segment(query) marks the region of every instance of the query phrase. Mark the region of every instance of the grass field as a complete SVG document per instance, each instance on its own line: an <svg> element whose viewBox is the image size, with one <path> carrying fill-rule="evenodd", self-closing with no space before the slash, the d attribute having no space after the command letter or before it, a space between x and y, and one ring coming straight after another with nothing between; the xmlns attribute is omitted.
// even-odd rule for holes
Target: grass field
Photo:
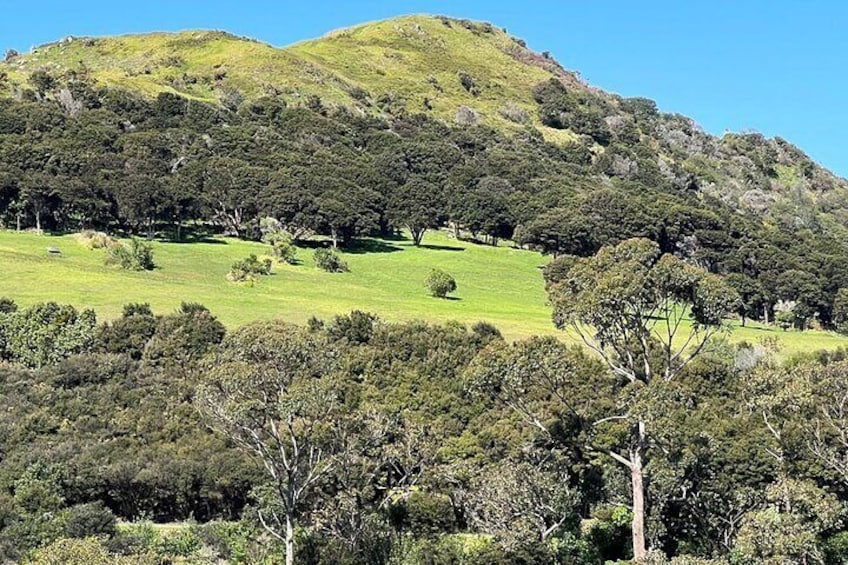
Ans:
<svg viewBox="0 0 848 565"><path fill-rule="evenodd" d="M183 300L203 303L231 328L258 319L281 318L301 324L313 315L323 318L357 309L373 312L388 320L424 319L435 322L454 320L469 324L483 319L497 325L508 339L558 333L551 324L540 269L548 260L539 254L505 247L496 248L457 241L440 232L427 232L423 248L416 248L407 240L368 240L363 248L343 254L350 267L350 273L329 274L314 267L310 249L298 249L299 265L276 265L272 276L262 277L253 287L230 283L224 278L233 262L252 253L263 254L265 245L230 239L188 244L153 243L157 269L151 272L128 272L104 265L104 251L87 249L72 236L56 236L0 231L0 296L9 296L22 305L51 300L95 309L102 320L119 316L123 303L148 301L159 314L174 310ZM848 340L830 332L787 332L771 327L752 325L734 328L730 339L756 342L763 337L776 336L782 344L784 354L848 345ZM422 282L432 267L442 268L455 276L459 287L452 300L430 298ZM47 247L58 247L63 255L49 256Z"/></svg>

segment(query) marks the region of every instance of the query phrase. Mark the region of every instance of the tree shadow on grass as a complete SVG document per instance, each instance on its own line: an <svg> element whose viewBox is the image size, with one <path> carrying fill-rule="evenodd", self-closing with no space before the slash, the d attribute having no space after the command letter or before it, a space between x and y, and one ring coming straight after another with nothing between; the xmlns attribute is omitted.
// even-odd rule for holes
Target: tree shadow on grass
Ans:
<svg viewBox="0 0 848 565"><path fill-rule="evenodd" d="M359 239L352 242L344 248L344 252L351 254L386 253L402 251L403 247L395 245L383 240L377 239Z"/></svg>
<svg viewBox="0 0 848 565"><path fill-rule="evenodd" d="M465 251L465 248L461 247L451 246L446 245L426 244L421 244L419 247L423 249L442 251L452 251L454 252Z"/></svg>

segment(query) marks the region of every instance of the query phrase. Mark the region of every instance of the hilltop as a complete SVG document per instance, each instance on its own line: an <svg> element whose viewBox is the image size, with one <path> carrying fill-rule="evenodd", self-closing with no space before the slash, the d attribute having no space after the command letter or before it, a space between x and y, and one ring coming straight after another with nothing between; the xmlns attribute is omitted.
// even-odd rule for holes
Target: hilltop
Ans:
<svg viewBox="0 0 848 565"><path fill-rule="evenodd" d="M326 105L351 107L365 113L390 113L402 108L409 112L429 112L442 119L452 121L460 105L473 106L484 120L499 127L515 127L515 123L502 115L507 101L526 113L530 121L542 126L535 114L532 87L554 75L579 83L550 58L533 53L523 43L490 24L423 16L409 16L337 30L319 39L301 42L286 48L276 48L263 42L218 31L190 31L95 38L71 37L35 48L31 53L13 57L0 66L7 73L10 89L25 87L28 75L40 69L62 76L83 76L105 86L127 88L153 97L163 91L214 104L226 102L235 92L248 99L268 95L277 96L293 104L312 96L319 96ZM474 84L465 88L459 80L459 72L468 75Z"/></svg>
<svg viewBox="0 0 848 565"><path fill-rule="evenodd" d="M19 97L28 88L30 75L41 70L61 80L84 80L149 96L168 93L211 104L236 107L243 101L269 96L304 106L317 97L326 108L344 108L360 114L383 117L422 114L450 123L482 123L512 134L532 128L549 141L568 147L585 146L606 177L629 179L644 177L666 179L779 225L783 222L815 230L832 230L844 237L848 220L843 204L848 196L848 183L813 162L804 152L781 139L766 139L758 134L727 134L720 138L703 133L694 121L681 115L662 114L649 99L624 99L581 82L578 74L564 69L549 53L534 53L524 42L492 24L434 16L408 16L337 30L323 37L282 48L219 31L192 31L93 38L71 37L35 48L30 54L10 55L0 66L0 94ZM539 86L553 79L568 94L541 92Z"/></svg>

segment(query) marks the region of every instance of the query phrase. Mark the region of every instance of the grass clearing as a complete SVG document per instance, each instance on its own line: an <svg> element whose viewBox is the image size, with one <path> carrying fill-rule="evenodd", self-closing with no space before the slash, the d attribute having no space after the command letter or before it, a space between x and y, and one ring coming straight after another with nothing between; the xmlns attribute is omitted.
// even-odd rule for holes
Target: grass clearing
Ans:
<svg viewBox="0 0 848 565"><path fill-rule="evenodd" d="M359 249L341 253L350 266L349 273L327 273L314 266L311 248L297 248L298 265L275 264L272 276L262 277L252 286L235 284L225 280L232 263L253 253L260 255L267 250L263 244L223 238L201 243L153 243L157 269L150 272L131 272L104 265L105 251L85 247L72 235L56 236L0 231L0 296L9 296L23 306L49 300L95 309L100 320L118 317L125 302L149 302L157 313L173 311L183 300L203 303L230 328L260 319L282 318L302 325L313 315L324 318L356 309L373 312L390 321L421 319L439 323L455 320L468 325L483 319L497 325L509 340L549 334L564 335L552 326L541 271L548 258L532 252L505 247L496 248L454 240L442 232L427 232L422 248L415 248L409 240L366 239ZM784 355L848 345L848 339L831 332L782 330L753 323L743 328L736 325L729 339L755 343L766 337L777 337ZM459 284L453 299L431 298L423 282L433 267L449 272ZM51 256L47 251L48 246L60 249L62 256Z"/></svg>

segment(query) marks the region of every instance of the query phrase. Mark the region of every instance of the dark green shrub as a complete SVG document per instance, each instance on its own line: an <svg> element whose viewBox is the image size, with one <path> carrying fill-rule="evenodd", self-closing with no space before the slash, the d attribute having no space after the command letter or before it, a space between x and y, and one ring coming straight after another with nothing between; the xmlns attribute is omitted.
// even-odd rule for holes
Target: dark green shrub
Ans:
<svg viewBox="0 0 848 565"><path fill-rule="evenodd" d="M334 317L327 328L327 333L330 338L334 340L339 340L346 339L349 343L360 344L364 344L369 342L374 333L374 326L378 319L376 315L369 313L356 310L347 315L342 315Z"/></svg>
<svg viewBox="0 0 848 565"><path fill-rule="evenodd" d="M65 532L67 537L76 538L84 538L92 536L111 536L115 534L116 517L100 500L90 503L77 505L68 509L65 525Z"/></svg>
<svg viewBox="0 0 848 565"><path fill-rule="evenodd" d="M154 263L152 246L148 243L133 237L128 245L118 242L111 245L107 248L107 253L106 264L111 265L116 265L126 270L133 270L138 271L154 269L156 265Z"/></svg>
<svg viewBox="0 0 848 565"><path fill-rule="evenodd" d="M823 545L826 563L834 565L848 563L848 531L842 531L828 538Z"/></svg>
<svg viewBox="0 0 848 565"><path fill-rule="evenodd" d="M445 298L450 293L454 292L457 288L457 284L454 278L444 271L437 269L433 269L428 276L425 282L425 284L432 296L439 298Z"/></svg>
<svg viewBox="0 0 848 565"><path fill-rule="evenodd" d="M17 304L11 299L4 297L0 297L0 314L11 313L17 311Z"/></svg>
<svg viewBox="0 0 848 565"><path fill-rule="evenodd" d="M419 535L430 535L453 532L456 528L456 514L449 498L445 495L417 491L411 494L403 501L398 504L400 512L394 512L395 518L402 517L402 526Z"/></svg>
<svg viewBox="0 0 848 565"><path fill-rule="evenodd" d="M126 355L133 359L140 359L145 346L154 333L158 322L148 304L128 304L124 306L122 317L111 322L104 323L98 330L95 340L95 349L104 352Z"/></svg>
<svg viewBox="0 0 848 565"><path fill-rule="evenodd" d="M335 250L322 248L316 250L313 257L317 267L325 271L337 273L350 271L347 263L341 259L340 255Z"/></svg>

